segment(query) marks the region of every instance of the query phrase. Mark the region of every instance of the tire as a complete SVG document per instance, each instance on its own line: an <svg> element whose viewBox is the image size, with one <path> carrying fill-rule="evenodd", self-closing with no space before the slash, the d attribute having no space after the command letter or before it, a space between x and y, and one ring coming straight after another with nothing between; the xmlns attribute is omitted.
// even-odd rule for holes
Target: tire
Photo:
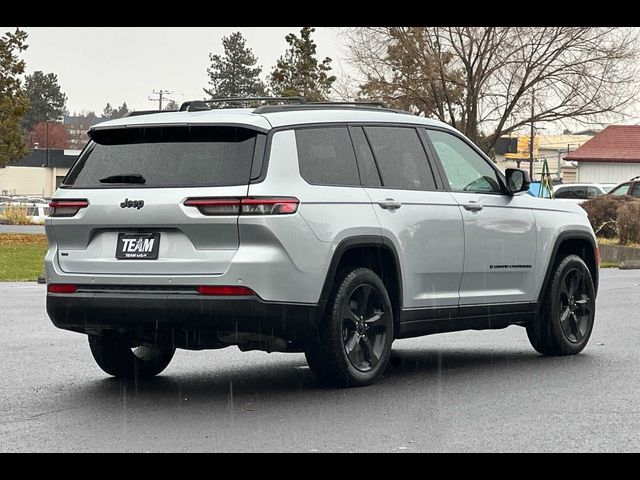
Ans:
<svg viewBox="0 0 640 480"><path fill-rule="evenodd" d="M148 346L141 346L133 347L127 339L121 336L113 334L105 334L103 335L88 335L89 345L93 356L96 362L104 372L118 378L129 378L144 379L153 377L163 371L168 365L174 356L175 348L164 348Z"/></svg>
<svg viewBox="0 0 640 480"><path fill-rule="evenodd" d="M319 327L317 338L307 346L305 353L309 367L323 384L339 387L357 387L371 384L383 373L389 361L393 339L393 313L390 299L383 283L376 273L367 268L356 268L341 272L328 302L325 316Z"/></svg>
<svg viewBox="0 0 640 480"><path fill-rule="evenodd" d="M531 343L535 350L544 355L554 356L579 354L588 343L593 328L595 316L595 288L591 274L585 262L578 255L568 255L560 260L556 265L544 295L540 313L537 319L527 324L527 334Z"/></svg>

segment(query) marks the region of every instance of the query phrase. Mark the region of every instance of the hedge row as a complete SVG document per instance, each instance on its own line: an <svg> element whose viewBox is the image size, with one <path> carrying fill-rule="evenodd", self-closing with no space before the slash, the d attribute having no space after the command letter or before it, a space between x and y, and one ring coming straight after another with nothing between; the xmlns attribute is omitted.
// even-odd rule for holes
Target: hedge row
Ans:
<svg viewBox="0 0 640 480"><path fill-rule="evenodd" d="M618 237L622 245L633 243L640 243L640 200L630 196L621 196L603 195L584 202L581 205L587 213L590 222L597 236L605 238L613 238Z"/></svg>

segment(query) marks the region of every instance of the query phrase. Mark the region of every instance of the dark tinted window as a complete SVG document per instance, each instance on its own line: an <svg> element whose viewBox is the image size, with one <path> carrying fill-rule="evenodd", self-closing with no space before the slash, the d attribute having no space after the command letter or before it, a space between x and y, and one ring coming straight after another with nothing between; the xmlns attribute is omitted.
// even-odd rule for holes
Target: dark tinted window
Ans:
<svg viewBox="0 0 640 480"><path fill-rule="evenodd" d="M92 144L84 152L65 180L65 185L72 185L76 188L90 188L123 185L99 181L111 176L140 175L145 179L144 184L135 183L135 188L144 187L222 186L247 184L250 178L253 153L257 133L251 130L233 127L158 127L105 130L95 132Z"/></svg>
<svg viewBox="0 0 640 480"><path fill-rule="evenodd" d="M600 190L595 187L588 187L587 190L586 198L593 198L597 196L600 196L601 194Z"/></svg>
<svg viewBox="0 0 640 480"><path fill-rule="evenodd" d="M445 132L433 130L427 130L429 136L437 153L452 191L482 193L500 193L501 189L497 173L483 157L464 141L456 136Z"/></svg>
<svg viewBox="0 0 640 480"><path fill-rule="evenodd" d="M346 127L323 127L319 128L308 128L296 130L296 139L300 172L301 176L310 184L320 185L359 186L360 182L352 143Z"/></svg>
<svg viewBox="0 0 640 480"><path fill-rule="evenodd" d="M553 195L557 198L574 199L582 199L586 198L586 194L587 188L586 186L576 186L572 187L565 187L560 189Z"/></svg>
<svg viewBox="0 0 640 480"><path fill-rule="evenodd" d="M361 180L363 185L372 187L381 186L381 181L370 146L361 127L355 127L351 129L351 135L356 153Z"/></svg>
<svg viewBox="0 0 640 480"><path fill-rule="evenodd" d="M435 190L435 182L423 147L415 129L398 127L364 127L365 132L371 144L384 186L393 189L420 190Z"/></svg>

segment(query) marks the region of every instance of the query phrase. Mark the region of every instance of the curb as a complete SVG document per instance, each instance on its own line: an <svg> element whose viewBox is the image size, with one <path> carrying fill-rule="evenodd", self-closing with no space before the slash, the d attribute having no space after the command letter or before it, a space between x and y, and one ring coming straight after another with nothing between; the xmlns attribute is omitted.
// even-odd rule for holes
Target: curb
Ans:
<svg viewBox="0 0 640 480"><path fill-rule="evenodd" d="M620 263L619 268L621 270L627 270L640 269L640 260L625 260Z"/></svg>

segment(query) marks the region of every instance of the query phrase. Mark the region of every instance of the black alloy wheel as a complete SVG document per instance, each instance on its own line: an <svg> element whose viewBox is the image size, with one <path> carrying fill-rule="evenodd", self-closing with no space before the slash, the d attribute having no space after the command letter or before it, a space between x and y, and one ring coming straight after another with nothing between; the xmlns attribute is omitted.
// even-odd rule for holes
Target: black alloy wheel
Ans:
<svg viewBox="0 0 640 480"><path fill-rule="evenodd" d="M361 284L351 294L343 312L342 329L344 350L352 366L362 372L367 372L376 367L379 362L385 348L387 329L383 304L381 295L371 284Z"/></svg>
<svg viewBox="0 0 640 480"><path fill-rule="evenodd" d="M587 333L590 324L593 311L593 299L590 295L585 282L585 274L577 268L573 268L565 273L560 284L560 323L563 333L570 342L575 343L580 343Z"/></svg>
<svg viewBox="0 0 640 480"><path fill-rule="evenodd" d="M379 276L369 268L359 267L352 267L341 272L338 276L323 319L314 338L309 341L305 353L310 368L322 382L328 385L342 387L358 387L373 384L384 371L389 361L394 334L394 320L392 304L385 285Z"/></svg>

